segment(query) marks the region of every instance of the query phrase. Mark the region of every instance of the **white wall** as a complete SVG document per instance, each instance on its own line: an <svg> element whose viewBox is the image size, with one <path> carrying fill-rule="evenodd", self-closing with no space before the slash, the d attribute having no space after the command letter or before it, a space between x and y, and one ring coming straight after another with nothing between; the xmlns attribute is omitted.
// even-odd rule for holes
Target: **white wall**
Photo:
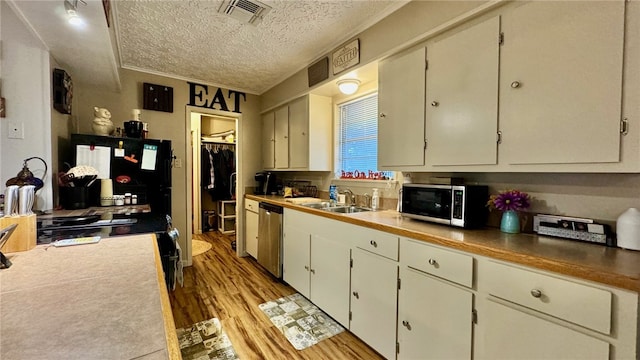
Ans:
<svg viewBox="0 0 640 360"><path fill-rule="evenodd" d="M2 82L2 95L6 101L6 118L1 119L0 142L0 180L4 190L4 183L18 173L22 167L23 160L35 156L42 158L51 167L51 81L49 52L40 40L30 31L6 2L2 1L0 8L0 38L2 42L2 65L0 71ZM45 179L45 187L37 192L36 209L43 210L53 208L51 176L54 172L50 168ZM16 122L24 126L24 139L7 139L9 122ZM44 174L44 167L39 160L31 160L28 165L35 176L41 178Z"/></svg>

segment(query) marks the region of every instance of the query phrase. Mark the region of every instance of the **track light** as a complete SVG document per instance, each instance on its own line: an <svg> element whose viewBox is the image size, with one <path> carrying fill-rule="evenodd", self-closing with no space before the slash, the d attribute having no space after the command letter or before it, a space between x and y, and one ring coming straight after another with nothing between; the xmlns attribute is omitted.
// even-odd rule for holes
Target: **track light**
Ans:
<svg viewBox="0 0 640 360"><path fill-rule="evenodd" d="M360 82L359 80L355 79L346 79L342 80L339 80L337 83L339 89L342 93L346 95L350 95L354 93L358 90Z"/></svg>
<svg viewBox="0 0 640 360"><path fill-rule="evenodd" d="M78 14L77 7L79 0L66 0L64 1L64 5L67 15L67 21L72 25L77 26L82 24L83 23L82 19ZM83 1L80 2L84 3Z"/></svg>

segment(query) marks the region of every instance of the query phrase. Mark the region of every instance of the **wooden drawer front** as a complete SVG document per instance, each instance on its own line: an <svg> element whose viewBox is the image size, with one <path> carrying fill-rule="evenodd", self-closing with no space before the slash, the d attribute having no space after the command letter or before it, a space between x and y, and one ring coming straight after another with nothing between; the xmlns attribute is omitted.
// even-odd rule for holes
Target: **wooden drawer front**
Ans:
<svg viewBox="0 0 640 360"><path fill-rule="evenodd" d="M400 246L403 262L410 267L433 275L458 284L471 288L473 283L473 257L469 255L459 253L442 249L423 243L416 242L408 239L402 241Z"/></svg>
<svg viewBox="0 0 640 360"><path fill-rule="evenodd" d="M596 288L551 276L506 265L488 261L487 272L482 274L488 292L492 295L515 303L606 334L610 334L612 303L612 294L608 291Z"/></svg>
<svg viewBox="0 0 640 360"><path fill-rule="evenodd" d="M360 232L358 234L356 243L357 247L388 258L398 262L398 244L399 240L398 236L376 230L372 230L359 227Z"/></svg>
<svg viewBox="0 0 640 360"><path fill-rule="evenodd" d="M248 210L255 212L259 212L259 202L251 199L245 199L245 209Z"/></svg>

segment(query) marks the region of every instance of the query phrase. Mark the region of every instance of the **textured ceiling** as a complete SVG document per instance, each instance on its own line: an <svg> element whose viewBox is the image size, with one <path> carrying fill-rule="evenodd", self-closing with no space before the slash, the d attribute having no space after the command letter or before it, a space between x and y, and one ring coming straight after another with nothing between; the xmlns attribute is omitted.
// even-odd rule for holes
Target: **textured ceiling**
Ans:
<svg viewBox="0 0 640 360"><path fill-rule="evenodd" d="M113 2L121 67L191 80L256 94L261 94L301 69L309 65L320 56L336 48L342 43L405 4L408 0L262 0L272 8L259 25L242 24L237 20L218 13L222 0L205 1L201 0L185 1L129 0Z"/></svg>

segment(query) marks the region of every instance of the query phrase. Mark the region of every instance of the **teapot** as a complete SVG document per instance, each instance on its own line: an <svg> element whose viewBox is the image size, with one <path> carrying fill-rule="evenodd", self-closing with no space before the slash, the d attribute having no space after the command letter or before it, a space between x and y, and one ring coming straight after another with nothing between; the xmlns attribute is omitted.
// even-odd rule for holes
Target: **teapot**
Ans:
<svg viewBox="0 0 640 360"><path fill-rule="evenodd" d="M34 185L35 187L34 192L42 188L44 185L43 179L45 179L48 168L46 162L42 158L38 157L31 157L24 160L22 170L18 173L16 177L10 179L6 181L6 186L15 185L21 186L26 185ZM36 178L27 166L27 162L33 159L37 159L43 162L45 169L42 179Z"/></svg>

